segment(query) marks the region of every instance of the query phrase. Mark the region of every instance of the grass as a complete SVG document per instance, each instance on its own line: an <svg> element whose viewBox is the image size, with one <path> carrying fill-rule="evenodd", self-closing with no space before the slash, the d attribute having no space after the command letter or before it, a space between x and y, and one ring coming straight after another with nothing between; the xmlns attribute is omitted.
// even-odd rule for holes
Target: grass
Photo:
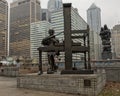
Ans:
<svg viewBox="0 0 120 96"><path fill-rule="evenodd" d="M107 83L104 89L100 95L98 96L120 96L120 83L108 82L110 83Z"/></svg>

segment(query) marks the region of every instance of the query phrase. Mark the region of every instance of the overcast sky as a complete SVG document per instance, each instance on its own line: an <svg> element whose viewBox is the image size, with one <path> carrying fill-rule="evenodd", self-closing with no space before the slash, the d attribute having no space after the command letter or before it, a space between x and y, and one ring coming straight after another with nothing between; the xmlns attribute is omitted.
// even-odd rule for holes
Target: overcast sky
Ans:
<svg viewBox="0 0 120 96"><path fill-rule="evenodd" d="M86 10L89 8L92 3L95 3L101 10L101 18L102 26L105 24L107 24L109 28L112 28L114 25L119 24L120 24L120 9L119 11L120 7L120 0L63 0L63 3L72 3L73 7L79 8L78 9L79 13L84 20L85 18L85 21L87 21L86 17L87 18L86 14L87 14ZM47 8L47 4L48 0L40 0L41 2L41 7L43 8ZM12 2L14 0L7 0L8 2Z"/></svg>

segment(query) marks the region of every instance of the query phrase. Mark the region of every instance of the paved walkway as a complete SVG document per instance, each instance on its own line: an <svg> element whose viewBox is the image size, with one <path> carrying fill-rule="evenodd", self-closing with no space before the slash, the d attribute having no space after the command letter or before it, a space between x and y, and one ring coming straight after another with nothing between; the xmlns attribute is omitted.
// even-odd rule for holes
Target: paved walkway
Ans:
<svg viewBox="0 0 120 96"><path fill-rule="evenodd" d="M40 91L30 90L24 89L16 88L16 78L12 78L0 77L0 96L77 96L75 95L66 94L60 93L48 92L44 92Z"/></svg>

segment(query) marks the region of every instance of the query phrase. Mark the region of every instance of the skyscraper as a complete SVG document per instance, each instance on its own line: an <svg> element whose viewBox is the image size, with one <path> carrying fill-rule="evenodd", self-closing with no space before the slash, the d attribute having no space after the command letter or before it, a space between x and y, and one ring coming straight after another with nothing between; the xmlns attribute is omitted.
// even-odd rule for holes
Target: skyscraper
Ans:
<svg viewBox="0 0 120 96"><path fill-rule="evenodd" d="M101 58L101 54L100 41L100 36L99 35L101 27L101 12L100 8L99 8L93 3L89 8L87 11L87 22L90 28L90 35L91 49L91 54L95 55L91 57L93 58L91 59L93 59L97 60Z"/></svg>
<svg viewBox="0 0 120 96"><path fill-rule="evenodd" d="M6 57L7 55L7 51L8 37L8 4L6 0L0 0L0 59L2 57Z"/></svg>
<svg viewBox="0 0 120 96"><path fill-rule="evenodd" d="M58 9L62 8L63 4L62 5L62 0L49 0L48 3L48 10L51 12L56 10L60 10Z"/></svg>
<svg viewBox="0 0 120 96"><path fill-rule="evenodd" d="M50 21L50 11L49 13L48 9L41 9L41 13L42 17L41 15L41 21Z"/></svg>
<svg viewBox="0 0 120 96"><path fill-rule="evenodd" d="M30 28L30 24L34 22L40 21L40 9L41 9L40 5L40 1L38 0L17 0L12 3L11 2L10 12L11 10L10 17L10 56L18 56L31 57L31 43L30 39L31 41Z"/></svg>
<svg viewBox="0 0 120 96"><path fill-rule="evenodd" d="M112 46L113 55L113 58L118 59L120 59L120 41L119 43L120 39L120 24L116 25L113 27L111 34L112 32L111 36Z"/></svg>
<svg viewBox="0 0 120 96"><path fill-rule="evenodd" d="M90 29L94 31L94 32L98 32L99 34L101 27L101 11L99 7L98 7L93 3L89 8L87 11L87 22L89 25Z"/></svg>

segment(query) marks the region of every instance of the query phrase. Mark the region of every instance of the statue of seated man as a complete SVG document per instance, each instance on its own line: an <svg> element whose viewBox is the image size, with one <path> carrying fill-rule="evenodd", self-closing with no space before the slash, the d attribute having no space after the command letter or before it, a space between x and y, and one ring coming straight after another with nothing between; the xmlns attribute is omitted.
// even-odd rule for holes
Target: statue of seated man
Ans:
<svg viewBox="0 0 120 96"><path fill-rule="evenodd" d="M53 73L57 70L58 66L56 66L55 61L54 59L55 55L59 55L59 51L57 52L56 52L53 50L50 51L52 52L48 52L48 62L50 66L50 68L48 68L47 73L49 74ZM49 36L43 39L42 41L42 45L47 46L53 45L53 46L57 43L59 43L59 40L55 37L54 32L54 30L50 29L49 32Z"/></svg>

